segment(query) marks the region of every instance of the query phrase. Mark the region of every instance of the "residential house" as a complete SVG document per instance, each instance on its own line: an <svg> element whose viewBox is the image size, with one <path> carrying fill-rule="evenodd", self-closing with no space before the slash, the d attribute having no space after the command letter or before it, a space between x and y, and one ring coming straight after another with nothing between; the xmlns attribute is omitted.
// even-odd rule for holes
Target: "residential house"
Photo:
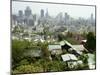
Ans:
<svg viewBox="0 0 100 75"><path fill-rule="evenodd" d="M84 50L85 52L86 48L82 45L72 45L72 46L68 51L72 53L73 54L77 55L77 56L82 54Z"/></svg>
<svg viewBox="0 0 100 75"><path fill-rule="evenodd" d="M51 53L52 55L55 54L61 54L62 53L61 46L62 45L56 44L52 45L54 44L50 45L48 45L48 49Z"/></svg>

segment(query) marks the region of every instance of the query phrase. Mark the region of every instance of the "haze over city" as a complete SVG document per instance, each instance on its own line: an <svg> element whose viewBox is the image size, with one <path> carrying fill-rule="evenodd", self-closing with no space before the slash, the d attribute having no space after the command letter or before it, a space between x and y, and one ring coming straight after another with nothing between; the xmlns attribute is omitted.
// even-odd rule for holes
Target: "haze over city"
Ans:
<svg viewBox="0 0 100 75"><path fill-rule="evenodd" d="M18 11L21 10L24 12L24 11L28 5L31 9L33 14L41 15L40 14L40 10L43 9L46 11L47 9L50 15L50 16L54 16L54 17L58 15L56 14L59 14L61 12L64 14L66 11L71 17L76 18L77 18L81 17L86 19L90 17L91 14L93 14L93 18L95 18L95 6L86 6L74 5L70 5L64 4L66 5L60 4L56 4L42 3L27 2L12 2L12 13L14 14L18 14Z"/></svg>

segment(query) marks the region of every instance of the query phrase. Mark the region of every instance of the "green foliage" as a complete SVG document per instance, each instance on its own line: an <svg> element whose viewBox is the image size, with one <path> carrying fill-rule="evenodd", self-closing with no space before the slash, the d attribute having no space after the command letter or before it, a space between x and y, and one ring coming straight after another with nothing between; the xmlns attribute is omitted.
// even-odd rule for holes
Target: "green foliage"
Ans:
<svg viewBox="0 0 100 75"><path fill-rule="evenodd" d="M87 37L87 33L85 31L80 35L85 38Z"/></svg>
<svg viewBox="0 0 100 75"><path fill-rule="evenodd" d="M79 42L73 37L73 33L69 32L68 31L67 35L64 35L60 33L58 35L58 41L66 40L72 44L79 44Z"/></svg>
<svg viewBox="0 0 100 75"><path fill-rule="evenodd" d="M55 71L60 71L60 66L62 65L58 65L60 64L56 61L55 61L48 63L48 69L47 67L48 71L52 71L50 72Z"/></svg>
<svg viewBox="0 0 100 75"><path fill-rule="evenodd" d="M79 44L79 42L73 38L67 38L66 36L66 40L72 44L74 45L75 44Z"/></svg>
<svg viewBox="0 0 100 75"><path fill-rule="evenodd" d="M12 58L13 64L16 63L17 63L25 56L23 55L26 50L30 48L30 42L29 42L25 40L21 41L22 40L12 40Z"/></svg>
<svg viewBox="0 0 100 75"><path fill-rule="evenodd" d="M43 72L52 72L63 71L76 70L89 69L87 64L87 60L88 58L86 54L84 54L78 58L83 61L83 64L75 66L72 68L70 68L67 64L67 62L63 62L61 59L61 55L55 55L53 59L55 60L52 61L48 58L51 56L49 51L48 50L48 43L46 42L42 43L42 42L33 43L35 42L30 42L26 40L12 40L12 62L14 63L12 63L15 67L13 68L13 72L11 73L15 74L24 73L28 73ZM24 52L25 52L31 49L32 50L36 50L36 48L40 48L42 51L42 57L37 58L33 57L26 57L24 56ZM66 38L65 36L61 36L60 34L59 40L66 39L68 39L66 40L73 44L77 44L79 43L72 38Z"/></svg>
<svg viewBox="0 0 100 75"><path fill-rule="evenodd" d="M66 38L67 37L73 37L73 33L72 33L68 31L67 34Z"/></svg>
<svg viewBox="0 0 100 75"><path fill-rule="evenodd" d="M45 42L46 43L42 43L40 47L41 47L43 58L49 59L50 53L48 50L47 46L49 45Z"/></svg>
<svg viewBox="0 0 100 75"><path fill-rule="evenodd" d="M65 36L64 38L64 34L63 36L60 32L58 35L58 41L60 41L64 40Z"/></svg>
<svg viewBox="0 0 100 75"><path fill-rule="evenodd" d="M94 61L96 61L96 52L93 53L95 57L94 56Z"/></svg>
<svg viewBox="0 0 100 75"><path fill-rule="evenodd" d="M20 61L19 65L28 65L29 63L30 62L26 59L24 59Z"/></svg>
<svg viewBox="0 0 100 75"><path fill-rule="evenodd" d="M48 63L48 67L47 70L51 72L58 71L64 71L65 70L67 66L65 65L67 64L61 61L52 61Z"/></svg>
<svg viewBox="0 0 100 75"><path fill-rule="evenodd" d="M54 60L61 61L61 55L52 55L52 59Z"/></svg>
<svg viewBox="0 0 100 75"><path fill-rule="evenodd" d="M87 64L88 62L88 55L86 54L82 54L79 58L79 60L82 60L84 64Z"/></svg>
<svg viewBox="0 0 100 75"><path fill-rule="evenodd" d="M88 64L79 64L72 69L73 70L88 70L89 69Z"/></svg>
<svg viewBox="0 0 100 75"><path fill-rule="evenodd" d="M12 73L15 74L28 73L41 72L49 72L62 71L66 70L66 63L61 61L48 61L44 59L41 59L37 61L34 63L29 64L29 62L25 59L23 60L19 63L20 65L15 68L14 69Z"/></svg>
<svg viewBox="0 0 100 75"><path fill-rule="evenodd" d="M61 61L49 61L42 59L37 62L39 66L40 63L43 68L44 72L48 72L61 71L65 70L66 66L66 63ZM36 63L35 64L36 66Z"/></svg>
<svg viewBox="0 0 100 75"><path fill-rule="evenodd" d="M89 65L85 63L76 65L72 67L71 67L66 64L69 62L58 61L60 60L49 61L45 59L40 59L33 63L32 62L30 63L25 59L23 60L19 63L20 65L15 68L14 68L12 73L15 74L28 73L42 72L52 72L65 71L78 70L82 70L89 69L88 66Z"/></svg>
<svg viewBox="0 0 100 75"><path fill-rule="evenodd" d="M43 70L42 66L39 66L32 64L28 65L22 65L17 67L13 72L13 74L20 74L27 73L25 74L38 72L43 72Z"/></svg>
<svg viewBox="0 0 100 75"><path fill-rule="evenodd" d="M87 40L86 45L85 45L87 49L91 52L95 51L96 49L96 39L95 35L91 32L90 31L87 35Z"/></svg>

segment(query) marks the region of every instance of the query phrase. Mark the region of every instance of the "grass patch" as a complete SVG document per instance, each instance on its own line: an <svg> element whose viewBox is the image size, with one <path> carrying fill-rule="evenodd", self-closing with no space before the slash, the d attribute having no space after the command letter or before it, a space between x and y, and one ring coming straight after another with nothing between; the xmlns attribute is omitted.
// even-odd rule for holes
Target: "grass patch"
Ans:
<svg viewBox="0 0 100 75"><path fill-rule="evenodd" d="M73 38L66 38L67 41L74 45L74 44L78 44L76 45L80 44L79 41L78 41Z"/></svg>

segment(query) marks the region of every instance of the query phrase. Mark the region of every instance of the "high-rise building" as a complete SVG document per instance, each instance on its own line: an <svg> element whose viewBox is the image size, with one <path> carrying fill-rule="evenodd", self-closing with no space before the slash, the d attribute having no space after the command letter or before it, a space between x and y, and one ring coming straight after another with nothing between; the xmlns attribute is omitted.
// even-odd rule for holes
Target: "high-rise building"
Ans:
<svg viewBox="0 0 100 75"><path fill-rule="evenodd" d="M41 9L41 17L44 17L44 11L45 10Z"/></svg>
<svg viewBox="0 0 100 75"><path fill-rule="evenodd" d="M92 26L93 24L93 12L91 15L91 19L90 17L91 21Z"/></svg>
<svg viewBox="0 0 100 75"><path fill-rule="evenodd" d="M69 19L69 16L66 12L65 14L65 18L64 16L65 20L65 24L67 24Z"/></svg>
<svg viewBox="0 0 100 75"><path fill-rule="evenodd" d="M24 23L29 26L33 26L34 24L34 19L32 13L32 12L29 6L27 6L25 10L25 14Z"/></svg>
<svg viewBox="0 0 100 75"><path fill-rule="evenodd" d="M12 17L12 24L16 25L17 23L17 16L13 14Z"/></svg>
<svg viewBox="0 0 100 75"><path fill-rule="evenodd" d="M18 14L20 18L21 17L23 16L23 11L21 10L20 9Z"/></svg>
<svg viewBox="0 0 100 75"><path fill-rule="evenodd" d="M25 16L28 17L32 14L32 12L29 6L27 6L25 12Z"/></svg>
<svg viewBox="0 0 100 75"><path fill-rule="evenodd" d="M23 12L24 11L20 10L19 9L17 19L17 23L20 25L22 25L23 21Z"/></svg>

